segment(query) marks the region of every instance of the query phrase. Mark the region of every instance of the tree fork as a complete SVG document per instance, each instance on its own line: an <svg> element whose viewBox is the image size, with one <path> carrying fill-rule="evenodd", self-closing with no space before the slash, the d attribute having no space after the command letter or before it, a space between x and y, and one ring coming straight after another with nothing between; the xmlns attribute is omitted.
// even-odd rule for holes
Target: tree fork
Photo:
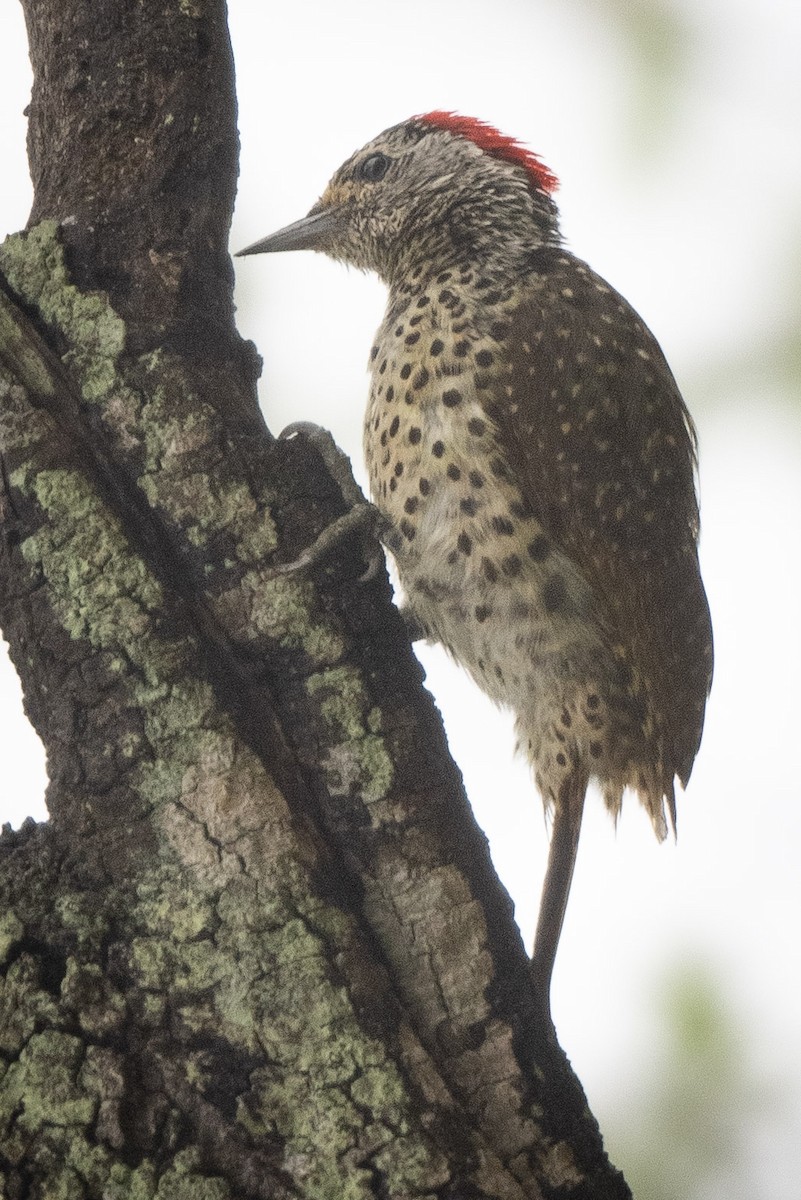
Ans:
<svg viewBox="0 0 801 1200"><path fill-rule="evenodd" d="M364 585L359 538L308 574L275 576L270 565L296 557L347 507L311 445L271 439L256 405L257 355L235 332L226 239L237 171L233 75L223 5L25 3L34 71L29 146L36 195L29 230L1 248L0 423L2 539L0 621L22 680L27 710L48 751L50 823L2 838L0 1164L9 1194L255 1196L625 1197L629 1191L606 1159L586 1101L549 1029L538 1026L524 949L463 791L383 577Z"/></svg>

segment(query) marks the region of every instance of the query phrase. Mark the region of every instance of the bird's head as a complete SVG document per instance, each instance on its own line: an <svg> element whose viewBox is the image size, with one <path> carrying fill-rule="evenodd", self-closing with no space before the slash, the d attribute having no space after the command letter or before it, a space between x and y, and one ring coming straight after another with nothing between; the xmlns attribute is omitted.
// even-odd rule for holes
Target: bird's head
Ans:
<svg viewBox="0 0 801 1200"><path fill-rule="evenodd" d="M557 185L556 178L532 151L481 121L447 112L431 112L390 128L352 155L336 172L321 197L305 217L239 252L243 255L311 248L364 270L373 270L388 283L421 261L443 266L454 258L480 255L485 248L502 255L504 250L533 249L559 241L557 210L551 196Z"/></svg>

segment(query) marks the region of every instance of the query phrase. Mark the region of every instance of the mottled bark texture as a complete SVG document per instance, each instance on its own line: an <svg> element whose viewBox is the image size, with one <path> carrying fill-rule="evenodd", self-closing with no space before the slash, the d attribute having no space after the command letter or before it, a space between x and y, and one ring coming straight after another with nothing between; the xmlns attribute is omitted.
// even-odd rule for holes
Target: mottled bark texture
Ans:
<svg viewBox="0 0 801 1200"><path fill-rule="evenodd" d="M551 1032L538 1021L523 948L396 614L385 577L359 584L365 545L356 534L311 572L276 575L269 566L292 559L346 508L315 449L301 439L275 442L264 428L254 393L259 359L234 331L227 239L237 155L232 65L220 0L24 0L35 75L29 148L36 195L29 228L0 248L0 621L24 685L27 709L48 750L50 821L0 840L0 1194L13 1198L310 1198L497 1197L625 1198L628 1189L607 1161L583 1096Z"/></svg>

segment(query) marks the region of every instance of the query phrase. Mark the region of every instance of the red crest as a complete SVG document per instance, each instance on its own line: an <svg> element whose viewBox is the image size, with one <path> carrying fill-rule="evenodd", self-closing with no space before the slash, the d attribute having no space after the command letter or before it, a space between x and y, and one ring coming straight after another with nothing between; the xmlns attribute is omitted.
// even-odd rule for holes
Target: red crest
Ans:
<svg viewBox="0 0 801 1200"><path fill-rule="evenodd" d="M494 157L521 166L526 170L535 186L546 193L552 193L558 186L558 179L535 153L513 138L503 134L493 126L478 119L443 110L418 115L417 119L432 126L471 140L479 149Z"/></svg>

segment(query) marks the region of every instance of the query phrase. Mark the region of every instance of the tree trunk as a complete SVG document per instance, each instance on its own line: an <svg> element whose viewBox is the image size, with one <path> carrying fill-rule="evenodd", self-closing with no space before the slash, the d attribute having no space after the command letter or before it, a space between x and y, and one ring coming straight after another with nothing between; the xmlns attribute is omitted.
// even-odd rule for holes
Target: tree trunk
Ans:
<svg viewBox="0 0 801 1200"><path fill-rule="evenodd" d="M233 71L222 0L24 0L35 73L28 142L36 196L28 230L0 246L0 621L24 686L27 710L48 751L50 822L0 839L0 1166L7 1198L187 1198L616 1198L630 1193L608 1161L582 1092L540 1011L509 900L495 876L383 574L361 583L366 539L356 531L313 569L277 574L348 507L312 443L271 438L256 404L257 354L234 330L228 232L237 164Z"/></svg>

